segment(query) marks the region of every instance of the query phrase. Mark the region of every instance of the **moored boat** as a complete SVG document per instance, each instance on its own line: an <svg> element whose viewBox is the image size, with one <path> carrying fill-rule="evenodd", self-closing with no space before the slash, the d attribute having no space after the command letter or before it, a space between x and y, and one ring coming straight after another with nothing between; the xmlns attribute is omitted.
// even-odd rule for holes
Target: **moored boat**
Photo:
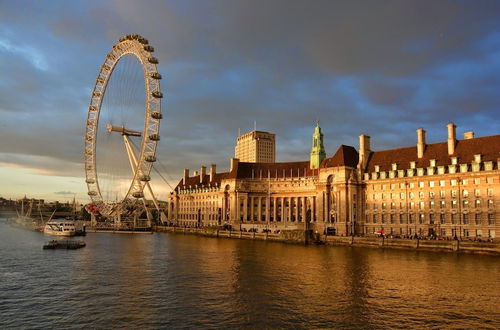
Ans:
<svg viewBox="0 0 500 330"><path fill-rule="evenodd" d="M66 237L75 236L76 234L76 230L75 223L72 221L60 220L52 220L47 222L44 228L44 233L49 235L58 236L68 236Z"/></svg>
<svg viewBox="0 0 500 330"><path fill-rule="evenodd" d="M86 246L86 243L82 241L74 241L70 240L62 241L53 240L43 245L43 249L78 249Z"/></svg>

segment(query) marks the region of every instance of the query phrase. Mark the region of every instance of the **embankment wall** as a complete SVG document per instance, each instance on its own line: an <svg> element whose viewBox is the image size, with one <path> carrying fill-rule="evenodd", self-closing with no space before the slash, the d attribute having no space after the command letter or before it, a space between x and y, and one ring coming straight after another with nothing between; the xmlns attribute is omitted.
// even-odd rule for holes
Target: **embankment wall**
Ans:
<svg viewBox="0 0 500 330"><path fill-rule="evenodd" d="M376 237L364 237L313 235L311 231L297 230L291 230L283 231L278 234L220 230L216 228L190 228L176 227L156 226L152 229L157 232L166 232L182 234L192 234L211 237L224 238L249 239L272 241L296 244L315 244L337 246L348 246L378 248L401 249L432 251L455 252L495 255L500 256L500 243L479 242L450 240L451 241L439 240L403 239Z"/></svg>

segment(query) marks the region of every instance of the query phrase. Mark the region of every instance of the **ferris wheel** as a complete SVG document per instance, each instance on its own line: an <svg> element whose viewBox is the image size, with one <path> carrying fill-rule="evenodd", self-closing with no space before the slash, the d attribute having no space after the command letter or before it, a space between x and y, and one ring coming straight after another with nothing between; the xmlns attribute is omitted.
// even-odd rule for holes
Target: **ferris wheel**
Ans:
<svg viewBox="0 0 500 330"><path fill-rule="evenodd" d="M86 124L84 149L86 182L88 189L88 194L99 214L106 216L112 216L131 209L141 201L146 205L145 192L150 194L155 206L159 210L158 202L151 187L151 170L156 158L157 145L160 139L159 130L162 117L161 108L162 93L160 89L160 81L162 77L157 70L158 59L152 55L154 49L146 39L136 34L123 36L111 49L99 71L91 97Z"/></svg>

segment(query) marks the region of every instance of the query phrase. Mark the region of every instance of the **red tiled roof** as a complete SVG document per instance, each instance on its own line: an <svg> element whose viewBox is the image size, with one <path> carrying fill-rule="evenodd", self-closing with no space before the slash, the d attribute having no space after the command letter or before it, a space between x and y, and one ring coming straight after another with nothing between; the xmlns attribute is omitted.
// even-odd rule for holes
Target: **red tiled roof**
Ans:
<svg viewBox="0 0 500 330"><path fill-rule="evenodd" d="M423 157L418 160L416 144L415 146L372 152L370 153L365 171L374 173L375 165L380 166L380 171L388 171L392 169L391 166L394 162L398 165L397 169L406 169L410 168L410 162L416 161L416 168L426 168L430 166L430 160L436 160L436 166L445 166L451 164L451 157L458 157L458 164L463 163L471 163L474 159L474 155L478 154L482 154L482 161L492 161L496 162L500 155L500 135L484 137L462 140L457 140L455 147L455 154L451 156L448 155L448 143L444 142L426 145L424 151Z"/></svg>
<svg viewBox="0 0 500 330"><path fill-rule="evenodd" d="M320 168L334 167L345 166L352 167L356 167L359 161L359 157L358 153L354 147L350 146L341 145L336 152L333 157L329 158L325 158L321 163Z"/></svg>
<svg viewBox="0 0 500 330"><path fill-rule="evenodd" d="M237 166L231 172L216 173L213 181L210 182L209 173L204 176L202 184L207 185L220 184L223 179L241 179L260 178L264 179L269 178L286 178L310 176L314 176L318 175L318 169L314 170L310 169L310 161L299 161L297 162L254 163L248 162L239 162ZM358 162L358 153L353 147L349 146L341 145L333 157L324 159L321 164L321 168L329 167L344 166L356 167ZM182 178L175 189L187 186L195 187L196 185L200 185L200 175L188 177L186 184L184 186Z"/></svg>
<svg viewBox="0 0 500 330"><path fill-rule="evenodd" d="M261 178L265 179L269 177L272 178L283 178L300 177L317 175L317 170L311 170L309 167L309 161L302 161L298 162L288 162L266 163L261 163L239 162L235 169L229 172L217 173L214 178L213 182L209 182L209 174L204 175L203 185L213 184L220 184L223 179L240 179ZM200 184L200 175L199 175L188 178L185 186L190 186L194 187ZM184 187L182 178L176 187L177 188Z"/></svg>
<svg viewBox="0 0 500 330"><path fill-rule="evenodd" d="M220 184L222 180L229 177L230 172L225 172L221 173L217 173L215 174L213 182L210 182L210 177L209 173L204 175L202 184L204 185L208 185L208 184L212 185L217 184L215 183ZM176 190L185 186L188 187L191 186L191 187L195 187L196 185L200 185L200 176L202 174L198 174L200 175L190 177L187 178L186 183L184 186L183 181L183 179L180 180L175 189Z"/></svg>
<svg viewBox="0 0 500 330"><path fill-rule="evenodd" d="M282 178L299 177L315 175L309 167L309 161L302 161L298 162L287 162L265 163L259 163L239 162L238 167L237 174L232 176L234 178Z"/></svg>

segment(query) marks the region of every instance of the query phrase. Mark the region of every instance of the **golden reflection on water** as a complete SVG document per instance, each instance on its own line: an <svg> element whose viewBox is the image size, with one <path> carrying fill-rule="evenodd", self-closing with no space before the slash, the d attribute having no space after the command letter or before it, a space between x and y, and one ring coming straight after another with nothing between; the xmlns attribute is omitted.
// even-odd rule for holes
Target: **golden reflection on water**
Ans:
<svg viewBox="0 0 500 330"><path fill-rule="evenodd" d="M496 305L499 301L499 283L496 275L500 269L498 259L489 257L405 251L322 247L309 247L261 242L218 240L212 244L202 239L204 248L210 255L217 254L221 259L210 258L211 265L203 267L219 274L227 281L229 274L233 276L232 285L237 309L233 309L243 322L276 325L272 319L258 319L263 315L280 315L280 319L301 326L320 324L324 326L348 326L358 324L367 327L388 327L401 326L409 322L417 327L438 326L454 320L460 324L471 326L476 322L488 324L498 316ZM493 299L483 299L483 291L493 295ZM478 297L482 307L476 308Z"/></svg>
<svg viewBox="0 0 500 330"><path fill-rule="evenodd" d="M478 255L337 247L290 245L270 242L230 239L218 239L176 234L133 235L89 234L85 239L88 247L75 251L58 250L49 252L38 250L46 237L2 227L0 244L4 261L0 266L0 274L26 274L19 283L0 282L0 312L10 327L155 328L348 328L500 328L500 315L498 307L500 300L500 263L498 258ZM15 242L40 241L30 245ZM27 316L25 310L37 310ZM33 246L37 246L37 253L33 253Z"/></svg>

